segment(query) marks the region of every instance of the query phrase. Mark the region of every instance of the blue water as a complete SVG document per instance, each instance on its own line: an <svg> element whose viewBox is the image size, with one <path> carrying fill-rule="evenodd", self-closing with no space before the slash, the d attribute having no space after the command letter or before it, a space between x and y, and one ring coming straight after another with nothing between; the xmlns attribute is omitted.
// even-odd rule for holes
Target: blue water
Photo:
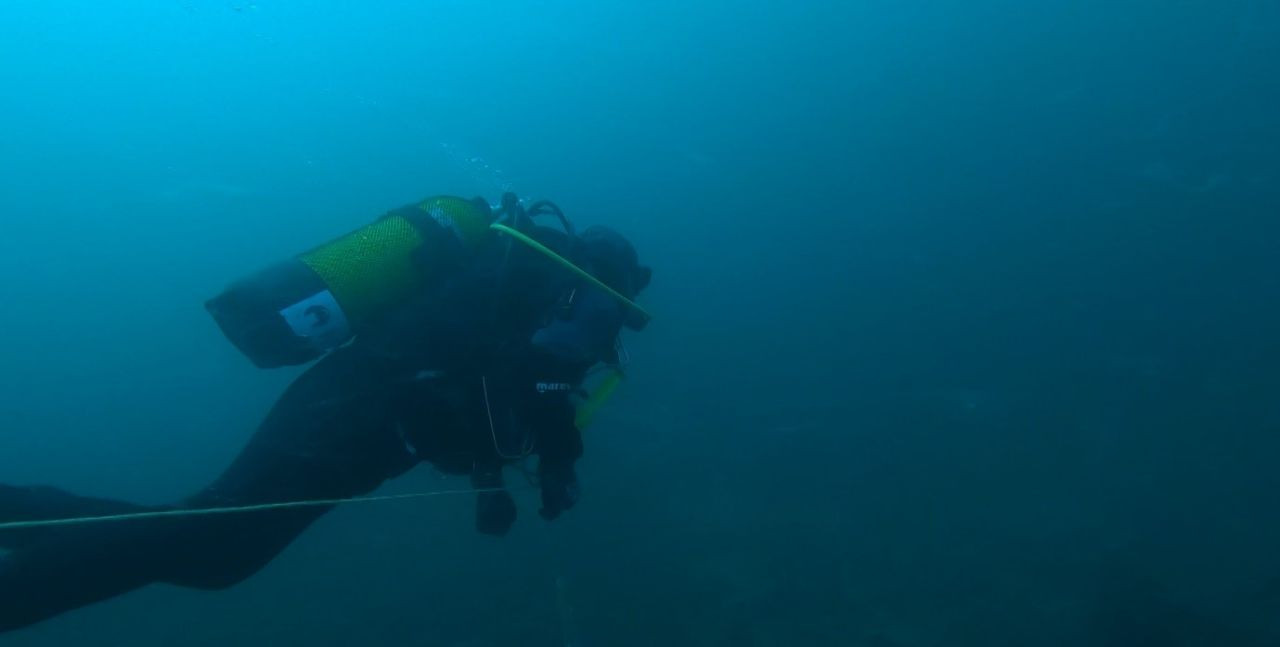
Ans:
<svg viewBox="0 0 1280 647"><path fill-rule="evenodd" d="M434 194L551 197L578 223L607 223L630 235L655 274L643 304L656 314L652 327L628 337L633 377L586 437L581 505L553 525L536 518L536 494L521 493L521 520L504 540L475 534L469 497L351 506L331 513L260 574L232 590L211 593L156 586L0 638L0 645L844 645L886 647L1280 645L1280 521L1275 508L1280 452L1280 115L1280 6L1269 0L971 0L611 2L8 1L0 13L0 484L51 484L79 492L160 504L202 487L231 459L296 370L256 371L222 336L201 306L230 280L363 224L388 209ZM405 492L460 486L421 468L383 490Z"/></svg>

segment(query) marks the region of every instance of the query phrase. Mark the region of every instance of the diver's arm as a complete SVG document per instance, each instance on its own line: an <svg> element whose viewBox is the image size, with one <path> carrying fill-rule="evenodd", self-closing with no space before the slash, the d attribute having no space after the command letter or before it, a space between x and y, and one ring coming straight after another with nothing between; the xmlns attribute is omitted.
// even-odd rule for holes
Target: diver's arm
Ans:
<svg viewBox="0 0 1280 647"><path fill-rule="evenodd" d="M539 452L539 471L542 506L538 513L545 519L552 520L575 505L581 495L574 465L577 459L582 453L581 437L577 429L571 424L567 427L554 430L544 428L540 432L545 437L563 436L559 441L561 448L552 452L545 448Z"/></svg>
<svg viewBox="0 0 1280 647"><path fill-rule="evenodd" d="M580 371L565 366L546 354L526 347L523 357L513 360L513 370L506 375L492 380L488 385L505 390L504 400L513 401L520 424L526 428L534 440L533 450L539 457L538 472L542 498L540 513L545 519L553 519L576 503L578 487L574 464L583 452L581 436L575 424L575 408L569 396L580 381ZM476 528L482 533L501 536L509 530L516 517L516 508L511 496L504 487L502 473L503 460L485 437L484 447L479 449L471 474L473 488L478 489L476 503Z"/></svg>
<svg viewBox="0 0 1280 647"><path fill-rule="evenodd" d="M542 502L539 512L545 519L553 519L576 504L580 493L574 465L583 454L583 444L581 434L575 423L575 407L571 400L571 395L581 382L581 371L552 361L543 362L542 370L535 373L533 394L527 402L523 413L525 422L533 429L539 461L538 470Z"/></svg>

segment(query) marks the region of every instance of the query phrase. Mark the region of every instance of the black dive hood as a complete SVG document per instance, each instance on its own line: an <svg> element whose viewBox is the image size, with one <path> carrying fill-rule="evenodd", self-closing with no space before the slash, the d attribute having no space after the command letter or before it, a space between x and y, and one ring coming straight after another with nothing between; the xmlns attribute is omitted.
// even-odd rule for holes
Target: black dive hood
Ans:
<svg viewBox="0 0 1280 647"><path fill-rule="evenodd" d="M629 240L612 228L592 225L578 236L573 226L558 206L549 201L538 201L525 208L513 193L505 193L496 211L499 215L499 227L508 227L522 233L532 232L535 217L551 215L559 220L567 240L563 250L553 250L543 247L540 251L568 269L575 270L606 285L623 303L626 314L624 325L632 330L641 330L646 326L650 317L633 300L650 284L652 273L651 268L640 264L636 250ZM529 244L523 236L520 241Z"/></svg>

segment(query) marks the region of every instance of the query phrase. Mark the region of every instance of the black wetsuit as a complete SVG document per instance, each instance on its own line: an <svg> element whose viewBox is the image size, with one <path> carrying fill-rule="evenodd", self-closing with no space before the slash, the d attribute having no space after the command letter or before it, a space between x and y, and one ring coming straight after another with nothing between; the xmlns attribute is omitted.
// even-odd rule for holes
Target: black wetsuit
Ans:
<svg viewBox="0 0 1280 647"><path fill-rule="evenodd" d="M566 385L577 385L599 357L567 356L537 342L537 332L573 306L566 298L583 287L529 250L495 245L418 300L398 310L357 341L322 358L288 387L238 457L215 482L171 508L201 508L360 496L425 460L450 473L470 474L476 487L500 487L503 460L526 452L538 455L545 517L553 518L577 499L573 464L583 451ZM231 586L259 570L329 508L318 506L216 515L167 517L128 521L0 531L0 546L13 552L0 559L0 633L156 582L207 589ZM0 486L0 522L113 514L156 509L123 502L81 497L52 488ZM503 534L514 518L514 507L505 491L478 494L476 523L482 532Z"/></svg>

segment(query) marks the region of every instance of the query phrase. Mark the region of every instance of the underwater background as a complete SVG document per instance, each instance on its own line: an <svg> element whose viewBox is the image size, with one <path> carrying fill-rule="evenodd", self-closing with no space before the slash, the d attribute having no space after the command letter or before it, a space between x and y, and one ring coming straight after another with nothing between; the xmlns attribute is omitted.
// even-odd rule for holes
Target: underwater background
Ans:
<svg viewBox="0 0 1280 647"><path fill-rule="evenodd" d="M1280 645L1280 377L1280 4L1270 0L497 1L6 1L0 15L0 483L46 485L158 504L194 492L227 465L297 369L258 371L224 339L202 305L232 280L364 224L389 209L434 194L553 198L578 224L609 223L633 238L655 278L642 303L656 315L648 331L627 335L632 377L588 433L581 504L552 525L536 517L536 493L520 492L521 520L503 540L475 533L470 496L346 506L327 515L263 572L231 590L209 593L157 585L0 638L0 645L780 645L898 647ZM384 488L383 493L466 487L421 467Z"/></svg>

